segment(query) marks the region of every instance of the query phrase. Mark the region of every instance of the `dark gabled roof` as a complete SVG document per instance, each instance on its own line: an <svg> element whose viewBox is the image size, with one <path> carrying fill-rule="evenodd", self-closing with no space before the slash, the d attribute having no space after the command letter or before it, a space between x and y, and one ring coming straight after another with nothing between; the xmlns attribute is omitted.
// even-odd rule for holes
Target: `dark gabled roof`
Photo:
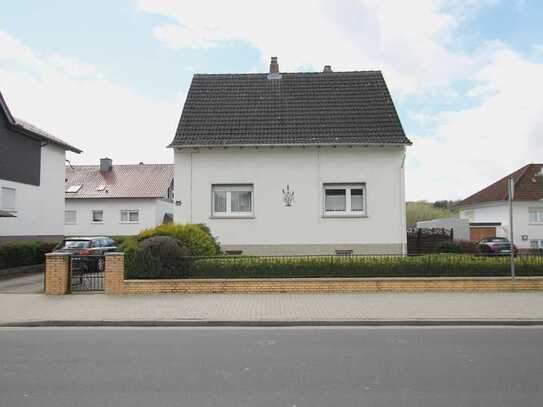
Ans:
<svg viewBox="0 0 543 407"><path fill-rule="evenodd" d="M378 71L361 71L355 72L281 73L281 79L268 79L268 74L194 74L175 137L169 147L210 146L316 145L407 145L411 143L405 134L382 74Z"/></svg>
<svg viewBox="0 0 543 407"><path fill-rule="evenodd" d="M174 177L174 164L137 164L135 165L113 165L112 170L107 172L101 172L99 166L82 165L72 166L67 166L65 172L66 181L65 186L65 191L71 186L81 185L80 189L74 193L65 192L66 199L99 198L165 198Z"/></svg>
<svg viewBox="0 0 543 407"><path fill-rule="evenodd" d="M33 125L21 119L14 117L11 113L0 91L0 107L7 119L8 123L12 129L32 138L58 145L66 150L74 152L79 154L83 151L57 138Z"/></svg>
<svg viewBox="0 0 543 407"><path fill-rule="evenodd" d="M543 199L543 176L540 175L543 167L543 164L528 164L478 192L460 202L456 207L464 207L487 202L492 202L508 200L508 179L514 178L514 200L523 201L535 201Z"/></svg>

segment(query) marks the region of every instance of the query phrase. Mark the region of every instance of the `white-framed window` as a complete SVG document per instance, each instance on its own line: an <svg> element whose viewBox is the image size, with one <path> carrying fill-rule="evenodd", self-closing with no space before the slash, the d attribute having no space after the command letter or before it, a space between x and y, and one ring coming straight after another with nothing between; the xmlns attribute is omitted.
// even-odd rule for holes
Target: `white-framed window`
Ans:
<svg viewBox="0 0 543 407"><path fill-rule="evenodd" d="M324 200L323 204L324 212L324 216L366 216L366 189L365 184L362 183L358 184L324 184L323 189Z"/></svg>
<svg viewBox="0 0 543 407"><path fill-rule="evenodd" d="M68 225L73 224L77 224L77 211L75 210L65 210L64 217L64 223Z"/></svg>
<svg viewBox="0 0 543 407"><path fill-rule="evenodd" d="M103 214L103 210L92 210L91 215L91 221L94 223L103 223L104 218Z"/></svg>
<svg viewBox="0 0 543 407"><path fill-rule="evenodd" d="M529 222L532 223L543 223L543 208L533 208L529 209Z"/></svg>
<svg viewBox="0 0 543 407"><path fill-rule="evenodd" d="M6 187L2 187L1 190L1 209L8 211L16 211L16 190L13 188Z"/></svg>
<svg viewBox="0 0 543 407"><path fill-rule="evenodd" d="M120 222L123 223L139 223L139 210L121 210L120 213Z"/></svg>
<svg viewBox="0 0 543 407"><path fill-rule="evenodd" d="M245 184L243 185L238 184L234 185L212 185L212 215L216 217L252 217L254 213L254 190L252 184Z"/></svg>
<svg viewBox="0 0 543 407"><path fill-rule="evenodd" d="M543 249L543 239L539 240L530 240L530 245L531 249Z"/></svg>

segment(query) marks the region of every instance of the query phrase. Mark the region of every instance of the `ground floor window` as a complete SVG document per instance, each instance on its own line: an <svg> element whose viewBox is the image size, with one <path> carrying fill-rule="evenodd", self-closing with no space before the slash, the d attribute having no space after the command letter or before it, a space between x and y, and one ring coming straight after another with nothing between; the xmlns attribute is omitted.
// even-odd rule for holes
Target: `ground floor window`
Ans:
<svg viewBox="0 0 543 407"><path fill-rule="evenodd" d="M1 191L1 202L0 200L1 205L0 209L8 211L14 211L16 210L16 206L15 197L16 191L14 188L2 187L0 193Z"/></svg>
<svg viewBox="0 0 543 407"><path fill-rule="evenodd" d="M248 184L244 185L212 185L212 216L237 217L249 217L253 216L253 184Z"/></svg>
<svg viewBox="0 0 543 407"><path fill-rule="evenodd" d="M531 240L530 243L530 247L533 249L543 249L543 239L539 240Z"/></svg>
<svg viewBox="0 0 543 407"><path fill-rule="evenodd" d="M92 213L92 222L95 223L102 223L104 219L103 212L103 210L93 210Z"/></svg>
<svg viewBox="0 0 543 407"><path fill-rule="evenodd" d="M533 209L529 209L529 222L532 223L543 223L543 208L531 208Z"/></svg>
<svg viewBox="0 0 543 407"><path fill-rule="evenodd" d="M139 221L139 210L121 210L120 213L120 219L121 223L138 223Z"/></svg>
<svg viewBox="0 0 543 407"><path fill-rule="evenodd" d="M77 223L77 211L75 210L65 210L64 219L64 223L68 225Z"/></svg>
<svg viewBox="0 0 543 407"><path fill-rule="evenodd" d="M324 216L366 216L366 189L365 184L324 184Z"/></svg>

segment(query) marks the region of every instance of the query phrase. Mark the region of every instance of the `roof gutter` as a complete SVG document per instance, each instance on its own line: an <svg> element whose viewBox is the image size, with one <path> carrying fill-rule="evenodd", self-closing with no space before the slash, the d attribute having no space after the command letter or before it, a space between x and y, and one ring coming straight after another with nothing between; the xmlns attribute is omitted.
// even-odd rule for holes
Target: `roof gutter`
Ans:
<svg viewBox="0 0 543 407"><path fill-rule="evenodd" d="M383 143L288 143L280 144L276 143L264 144L253 144L249 143L245 144L176 144L172 143L165 147L169 148L230 148L259 147L272 147L270 148L279 147L347 147L360 146L364 147L375 146L381 147L390 146L409 146L413 144L411 141L406 142L390 143L391 142Z"/></svg>

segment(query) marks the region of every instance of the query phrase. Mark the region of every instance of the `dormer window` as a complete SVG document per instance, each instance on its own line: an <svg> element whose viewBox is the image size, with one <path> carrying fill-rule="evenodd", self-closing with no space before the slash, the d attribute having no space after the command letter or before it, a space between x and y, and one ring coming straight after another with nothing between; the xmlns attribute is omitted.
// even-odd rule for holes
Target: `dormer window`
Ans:
<svg viewBox="0 0 543 407"><path fill-rule="evenodd" d="M69 193L77 193L82 187L82 185L78 184L77 185L73 185L67 188L66 192Z"/></svg>

